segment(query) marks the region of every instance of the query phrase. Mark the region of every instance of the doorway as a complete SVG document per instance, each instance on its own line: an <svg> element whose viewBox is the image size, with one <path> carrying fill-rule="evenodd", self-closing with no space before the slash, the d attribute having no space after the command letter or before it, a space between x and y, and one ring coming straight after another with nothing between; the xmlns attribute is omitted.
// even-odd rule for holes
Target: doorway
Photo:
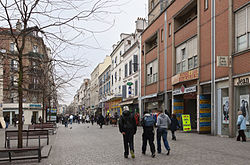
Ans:
<svg viewBox="0 0 250 165"><path fill-rule="evenodd" d="M193 129L197 129L197 100L195 99L185 99L184 102L184 114L189 114L190 116L191 124L191 128Z"/></svg>
<svg viewBox="0 0 250 165"><path fill-rule="evenodd" d="M38 112L37 111L33 111L33 113L32 114L35 120L35 123L38 123Z"/></svg>

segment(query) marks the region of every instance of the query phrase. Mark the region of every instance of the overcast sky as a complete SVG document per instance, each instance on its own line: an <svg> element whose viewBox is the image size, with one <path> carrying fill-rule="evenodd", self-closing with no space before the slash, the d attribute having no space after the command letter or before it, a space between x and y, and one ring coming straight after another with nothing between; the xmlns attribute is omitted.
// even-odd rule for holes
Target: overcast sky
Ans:
<svg viewBox="0 0 250 165"><path fill-rule="evenodd" d="M77 56L86 61L87 67L79 70L78 74L81 78L75 80L71 82L72 86L70 88L69 86L59 92L64 101L60 100L59 101L60 104L70 104L73 100L73 98L82 83L84 78L90 78L91 73L97 65L103 61L106 55L110 55L112 48L113 44L120 40L120 33L133 33L135 30L135 22L139 16L140 17L145 18L147 11L147 0L119 0L119 3L124 3L120 6L114 6L115 10L119 12L110 16L106 19L109 23L108 24L102 22L88 25L90 29L93 28L96 30L98 29L103 30L112 27L109 30L101 33L96 33L87 38L84 42L89 45L99 49L89 48L79 48L76 50L70 49L70 48L61 53L68 54L77 54Z"/></svg>

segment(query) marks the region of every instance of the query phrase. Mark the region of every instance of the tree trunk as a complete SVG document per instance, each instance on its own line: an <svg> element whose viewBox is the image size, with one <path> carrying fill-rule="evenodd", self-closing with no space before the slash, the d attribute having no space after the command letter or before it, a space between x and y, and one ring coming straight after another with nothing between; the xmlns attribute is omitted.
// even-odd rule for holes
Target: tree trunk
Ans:
<svg viewBox="0 0 250 165"><path fill-rule="evenodd" d="M22 58L22 54L19 54L19 70L18 75L19 73L18 85L18 89L19 105L19 112L18 133L18 148L22 148L23 146L23 139L22 135L23 127L23 123L22 119L23 113L23 87L22 89L23 81L23 73Z"/></svg>

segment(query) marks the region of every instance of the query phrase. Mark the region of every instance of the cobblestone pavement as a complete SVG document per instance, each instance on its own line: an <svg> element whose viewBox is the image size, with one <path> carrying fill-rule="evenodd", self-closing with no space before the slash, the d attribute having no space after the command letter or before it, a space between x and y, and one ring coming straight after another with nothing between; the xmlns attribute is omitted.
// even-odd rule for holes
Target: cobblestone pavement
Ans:
<svg viewBox="0 0 250 165"><path fill-rule="evenodd" d="M192 165L196 164L207 165L219 164L234 165L243 165L250 164L250 141L244 143L242 142L238 142L234 139L217 137L206 135L201 135L194 133L177 133L177 141L172 141L170 137L170 131L168 137L171 149L171 152L169 156L166 155L166 151L164 148L162 154L156 154L156 158L151 158L151 154L148 145L146 155L141 155L141 139L142 129L139 127L135 139L135 159L131 159L130 155L128 160L123 157L123 149L122 136L119 132L117 127L105 126L101 129L95 125L93 126L89 124L73 124L71 129L60 126L56 135L56 139L53 145L50 155L48 159L42 159L40 164L49 165L114 165L120 164L123 165L154 165L169 164ZM13 162L13 164L39 164L35 161L29 162Z"/></svg>

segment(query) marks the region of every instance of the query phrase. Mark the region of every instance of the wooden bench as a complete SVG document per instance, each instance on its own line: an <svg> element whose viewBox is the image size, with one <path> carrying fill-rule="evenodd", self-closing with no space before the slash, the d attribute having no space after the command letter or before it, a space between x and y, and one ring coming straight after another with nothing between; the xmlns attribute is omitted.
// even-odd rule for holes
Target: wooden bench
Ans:
<svg viewBox="0 0 250 165"><path fill-rule="evenodd" d="M57 129L56 123L43 123L39 124L35 124L31 125L28 126L28 130L42 129L43 131L44 129L47 130L52 131L52 134L55 134L56 132L56 127Z"/></svg>
<svg viewBox="0 0 250 165"><path fill-rule="evenodd" d="M39 143L38 147L21 148L13 148L9 149L11 148L0 149L0 153L8 153L8 154L7 158L0 158L0 161L7 161L11 162L13 160L19 160L34 159L38 159L38 162L40 162L41 158L41 151L40 140L40 136L37 138L39 139ZM22 156L14 156L14 159L12 153L22 153L26 152L26 153L30 151L36 151L37 156L30 155L26 156L28 155Z"/></svg>
<svg viewBox="0 0 250 165"><path fill-rule="evenodd" d="M39 137L39 141L41 139L47 139L47 145L49 145L49 135L48 130L23 130L22 133L23 139L26 139L26 146L28 146L28 140L31 139L38 139ZM6 147L10 148L10 141L13 140L18 140L18 130L6 130L5 133L5 149Z"/></svg>

